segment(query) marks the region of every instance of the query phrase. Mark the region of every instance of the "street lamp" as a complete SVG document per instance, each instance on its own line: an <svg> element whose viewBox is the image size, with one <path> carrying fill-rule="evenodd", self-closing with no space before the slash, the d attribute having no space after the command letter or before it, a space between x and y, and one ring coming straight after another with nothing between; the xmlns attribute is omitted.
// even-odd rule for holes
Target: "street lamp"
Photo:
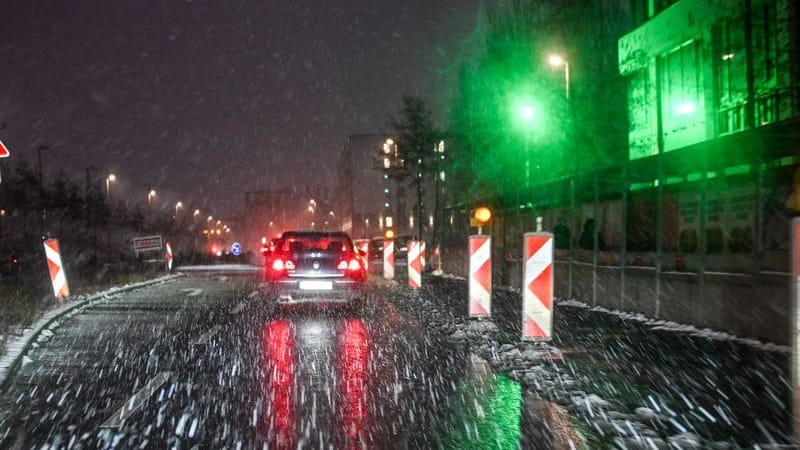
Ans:
<svg viewBox="0 0 800 450"><path fill-rule="evenodd" d="M175 212L176 220L178 215L179 209L183 207L183 203L180 201L178 201L175 206Z"/></svg>
<svg viewBox="0 0 800 450"><path fill-rule="evenodd" d="M211 222L213 220L213 216L209 215L207 219L207 222Z"/></svg>
<svg viewBox="0 0 800 450"><path fill-rule="evenodd" d="M152 198L156 196L157 194L155 190L151 188L148 192L147 196L148 206L148 210L150 217L151 221L153 217L152 208Z"/></svg>
<svg viewBox="0 0 800 450"><path fill-rule="evenodd" d="M116 176L113 174L109 174L106 178L107 198L109 203L111 202L110 191L110 185L111 183L116 181Z"/></svg>
<svg viewBox="0 0 800 450"><path fill-rule="evenodd" d="M549 64L553 67L564 67L565 87L565 96L568 101L569 99L570 84L569 63L561 55L553 54L548 57Z"/></svg>
<svg viewBox="0 0 800 450"><path fill-rule="evenodd" d="M195 209L193 213L193 217L196 218L200 215L200 211L199 209Z"/></svg>

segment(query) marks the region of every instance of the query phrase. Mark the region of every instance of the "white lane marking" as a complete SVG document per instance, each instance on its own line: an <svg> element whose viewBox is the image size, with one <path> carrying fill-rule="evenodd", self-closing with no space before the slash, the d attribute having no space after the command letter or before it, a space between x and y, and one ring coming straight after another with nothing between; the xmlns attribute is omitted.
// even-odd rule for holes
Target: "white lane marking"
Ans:
<svg viewBox="0 0 800 450"><path fill-rule="evenodd" d="M248 296L248 298L253 298L259 294L259 291L257 290L253 290Z"/></svg>
<svg viewBox="0 0 800 450"><path fill-rule="evenodd" d="M237 306L231 309L230 312L232 314L237 314L241 313L244 309L246 304L245 303L244 301L240 301L238 305L237 303Z"/></svg>
<svg viewBox="0 0 800 450"><path fill-rule="evenodd" d="M219 325L215 325L205 333L198 338L195 342L195 345L206 345L210 340L221 328Z"/></svg>
<svg viewBox="0 0 800 450"><path fill-rule="evenodd" d="M191 297L198 296L204 292L204 289L200 288L186 288L182 289L182 291L187 293L187 296Z"/></svg>
<svg viewBox="0 0 800 450"><path fill-rule="evenodd" d="M218 282L219 281L222 281L223 282L228 280L228 277L226 276L221 276L217 277Z"/></svg>
<svg viewBox="0 0 800 450"><path fill-rule="evenodd" d="M131 415L165 383L171 375L171 372L167 371L157 374L142 388L132 396L99 427L104 428L119 428L127 418Z"/></svg>

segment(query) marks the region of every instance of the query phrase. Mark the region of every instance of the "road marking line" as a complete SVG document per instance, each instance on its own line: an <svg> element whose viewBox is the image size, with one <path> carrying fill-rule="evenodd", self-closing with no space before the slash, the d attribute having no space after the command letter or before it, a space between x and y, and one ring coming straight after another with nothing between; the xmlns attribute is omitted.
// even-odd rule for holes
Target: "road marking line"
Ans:
<svg viewBox="0 0 800 450"><path fill-rule="evenodd" d="M215 325L205 333L198 338L195 342L196 345L203 345L207 344L210 339L219 331L221 327L219 325Z"/></svg>
<svg viewBox="0 0 800 450"><path fill-rule="evenodd" d="M157 373L143 388L142 388L132 396L99 427L102 428L119 428L127 418L131 415L167 381L171 375L171 371Z"/></svg>
<svg viewBox="0 0 800 450"><path fill-rule="evenodd" d="M257 290L253 290L248 296L248 298L253 298L259 294L259 291Z"/></svg>
<svg viewBox="0 0 800 450"><path fill-rule="evenodd" d="M205 289L199 288L186 288L182 289L182 291L187 293L187 296L192 297L197 296L203 293Z"/></svg>

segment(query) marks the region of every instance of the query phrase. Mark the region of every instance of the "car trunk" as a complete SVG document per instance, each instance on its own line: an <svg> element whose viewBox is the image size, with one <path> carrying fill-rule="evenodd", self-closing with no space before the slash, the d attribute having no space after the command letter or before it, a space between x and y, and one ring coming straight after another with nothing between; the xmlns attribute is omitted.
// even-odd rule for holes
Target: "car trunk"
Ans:
<svg viewBox="0 0 800 450"><path fill-rule="evenodd" d="M322 251L299 251L292 254L290 260L294 262L296 267L292 273L296 276L337 276L342 272L336 268L342 259L342 255L340 252Z"/></svg>

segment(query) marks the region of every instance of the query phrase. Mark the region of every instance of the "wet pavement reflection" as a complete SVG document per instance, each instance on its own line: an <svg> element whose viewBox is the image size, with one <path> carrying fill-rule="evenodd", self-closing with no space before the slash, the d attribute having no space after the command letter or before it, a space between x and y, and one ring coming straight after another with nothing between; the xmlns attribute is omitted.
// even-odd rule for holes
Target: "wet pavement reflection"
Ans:
<svg viewBox="0 0 800 450"><path fill-rule="evenodd" d="M434 330L400 312L385 291L378 291L361 305L323 304L282 305L245 292L254 288L244 280L237 286L229 280L205 281L204 288L214 293L201 304L199 300L188 301L178 288L165 285L78 316L60 327L41 353L37 353L0 399L5 412L0 415L0 448L28 448L68 444L75 448L194 448L355 449L451 449L560 448L547 418L554 417L541 402L526 397L518 382L493 374L486 363L478 360ZM109 418L136 393L149 385L151 395L115 425L108 426ZM170 304L175 314L167 325L161 317L162 304ZM85 335L88 319L97 330L105 330L104 338Z"/></svg>

